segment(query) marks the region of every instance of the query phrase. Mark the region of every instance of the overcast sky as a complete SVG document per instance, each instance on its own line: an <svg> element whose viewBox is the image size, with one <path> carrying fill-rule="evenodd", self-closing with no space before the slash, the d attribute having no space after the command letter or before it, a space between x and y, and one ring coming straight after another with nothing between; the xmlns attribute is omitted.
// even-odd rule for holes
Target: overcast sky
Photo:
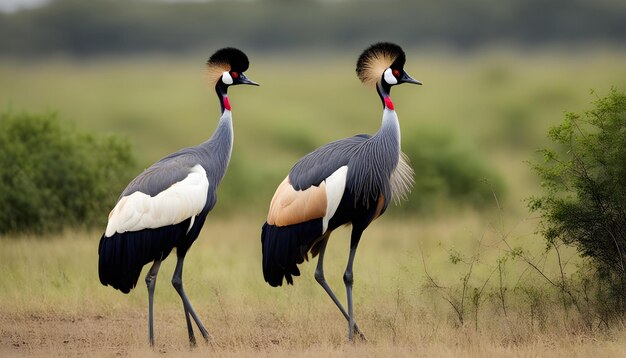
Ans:
<svg viewBox="0 0 626 358"><path fill-rule="evenodd" d="M0 0L0 12L11 13L15 12L19 10L32 8L40 6L47 3L52 0ZM151 1L174 2L206 2L212 0L142 0L145 1ZM242 0L245 1L253 1L251 0ZM332 1L338 1L336 0L329 0Z"/></svg>
<svg viewBox="0 0 626 358"><path fill-rule="evenodd" d="M46 3L50 0L0 0L0 11L5 12L14 12L18 10L36 7Z"/></svg>

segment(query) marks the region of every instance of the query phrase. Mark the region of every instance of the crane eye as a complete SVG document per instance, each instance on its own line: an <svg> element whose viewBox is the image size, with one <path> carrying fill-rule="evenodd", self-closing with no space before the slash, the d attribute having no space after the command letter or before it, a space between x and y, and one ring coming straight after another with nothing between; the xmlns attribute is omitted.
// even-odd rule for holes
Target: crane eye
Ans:
<svg viewBox="0 0 626 358"><path fill-rule="evenodd" d="M398 78L400 75L400 71L396 69L394 69L393 68L392 73L394 76L394 77Z"/></svg>
<svg viewBox="0 0 626 358"><path fill-rule="evenodd" d="M231 76L234 80L235 79L239 78L239 74L236 72L231 72Z"/></svg>

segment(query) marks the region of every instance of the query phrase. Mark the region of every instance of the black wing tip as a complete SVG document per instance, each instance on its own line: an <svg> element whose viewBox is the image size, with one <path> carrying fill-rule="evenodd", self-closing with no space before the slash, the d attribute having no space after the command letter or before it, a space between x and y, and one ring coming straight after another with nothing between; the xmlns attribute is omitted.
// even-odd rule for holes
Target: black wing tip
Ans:
<svg viewBox="0 0 626 358"><path fill-rule="evenodd" d="M136 285L142 265L138 268L127 264L123 264L116 259L117 251L119 247L119 243L122 239L120 234L116 233L110 237L102 236L100 241L98 253L99 254L98 271L100 281L103 286L110 286L127 295Z"/></svg>
<svg viewBox="0 0 626 358"><path fill-rule="evenodd" d="M189 218L181 223L156 229L145 229L133 232L116 233L109 237L102 235L98 250L98 270L100 282L104 285L108 285L126 294L135 288L144 265L157 259L165 259L174 247L176 239L183 236L189 225Z"/></svg>
<svg viewBox="0 0 626 358"><path fill-rule="evenodd" d="M322 223L322 219L315 219L304 223L292 225L284 227L279 227L265 223L262 229L261 237L263 261L263 273L265 281L272 287L277 287L282 286L284 280L287 284L293 285L293 276L300 276L300 271L297 265L303 263L304 259L302 254L306 255L306 250L310 245L310 241L320 234L306 235L308 233L321 231Z"/></svg>
<svg viewBox="0 0 626 358"><path fill-rule="evenodd" d="M274 277L266 277L265 280L270 286L275 287L281 287L283 283L283 277L287 277L285 276L278 276ZM287 279L287 283L293 285L293 280L291 279Z"/></svg>
<svg viewBox="0 0 626 358"><path fill-rule="evenodd" d="M225 47L215 52L207 61L207 65L209 66L221 64L229 64L231 71L242 72L246 71L249 66L249 61L247 55L242 51L236 48L232 47Z"/></svg>
<svg viewBox="0 0 626 358"><path fill-rule="evenodd" d="M389 66L397 68L403 68L406 61L406 56L402 48L397 44L389 42L378 42L371 45L362 52L357 61L356 69L357 75L362 81L366 79L368 75L368 68L367 64L371 62L374 58L385 55L395 59Z"/></svg>
<svg viewBox="0 0 626 358"><path fill-rule="evenodd" d="M293 285L293 276L299 276L299 271L297 274L293 272L289 273L285 272L281 272L280 274L274 274L271 276L267 276L266 275L265 280L270 286L275 287L281 287L283 284L283 278L287 285Z"/></svg>

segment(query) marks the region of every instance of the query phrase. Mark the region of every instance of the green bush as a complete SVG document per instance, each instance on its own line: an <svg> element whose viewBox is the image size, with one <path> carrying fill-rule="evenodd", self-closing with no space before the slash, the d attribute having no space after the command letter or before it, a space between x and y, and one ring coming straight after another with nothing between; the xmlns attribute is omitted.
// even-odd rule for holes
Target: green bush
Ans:
<svg viewBox="0 0 626 358"><path fill-rule="evenodd" d="M533 168L542 180L543 195L529 199L530 210L541 213L542 219L540 228L549 245L564 243L576 247L583 256L589 258L598 271L598 277L605 279L608 284L618 286L622 302L626 297L626 121L626 96L613 88L606 97L596 99L594 108L581 114L567 113L563 123L550 129L549 138L560 146L557 150L547 149L540 150L544 158L543 162L534 164Z"/></svg>
<svg viewBox="0 0 626 358"><path fill-rule="evenodd" d="M55 114L49 113L38 115L28 114L0 113L0 233L57 231L67 226L88 226L105 223L108 211L113 207L119 193L130 178L135 162L129 142L113 136L97 137L80 133L62 123Z"/></svg>
<svg viewBox="0 0 626 358"><path fill-rule="evenodd" d="M461 144L458 139L446 131L422 129L411 133L403 133L402 146L404 152L410 157L411 165L415 171L415 184L408 201L401 204L401 210L411 211L432 212L440 202L455 205L483 208L493 203L493 190L500 196L504 196L504 184L500 175L492 168L486 162L477 151L467 145Z"/></svg>

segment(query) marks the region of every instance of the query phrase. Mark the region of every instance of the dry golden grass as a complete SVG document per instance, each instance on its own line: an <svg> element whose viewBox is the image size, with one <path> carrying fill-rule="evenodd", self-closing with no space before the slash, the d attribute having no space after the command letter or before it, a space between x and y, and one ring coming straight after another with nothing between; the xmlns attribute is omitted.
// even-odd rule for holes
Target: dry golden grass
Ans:
<svg viewBox="0 0 626 358"><path fill-rule="evenodd" d="M626 356L626 329L587 330L575 319L565 319L557 307L550 307L542 320L530 319L524 301L512 303L508 317L504 318L493 304L485 303L480 312L478 325L468 317L466 325L460 326L447 303L435 292L424 289L426 283L421 256L423 250L429 272L439 280L450 285L458 283L459 268L449 263L446 248L453 247L460 252L471 252L481 236L484 244L498 241L489 224L473 213L459 213L456 219L410 220L383 218L366 231L355 262L355 315L370 342L351 344L346 341L347 323L313 278L314 262L306 263L294 286L272 288L263 281L260 264L259 226L244 217L209 223L188 254L184 276L187 293L214 339L208 346L201 341L196 349L189 350L181 302L169 282L175 261L170 256L161 269L155 296L155 351L150 350L147 343L147 294L142 281L128 296L100 284L97 277L97 232L70 232L47 239L32 237L0 240L0 356L162 356L336 356L359 357L397 356L487 357L494 356ZM330 240L326 271L330 283L341 299L345 300L342 276L348 249L348 229L341 229ZM522 224L516 230L520 238L527 241L538 238L521 235L533 225ZM498 257L495 252L484 254L485 263ZM519 273L511 272L509 281L518 280ZM487 276L477 271L477 284Z"/></svg>

